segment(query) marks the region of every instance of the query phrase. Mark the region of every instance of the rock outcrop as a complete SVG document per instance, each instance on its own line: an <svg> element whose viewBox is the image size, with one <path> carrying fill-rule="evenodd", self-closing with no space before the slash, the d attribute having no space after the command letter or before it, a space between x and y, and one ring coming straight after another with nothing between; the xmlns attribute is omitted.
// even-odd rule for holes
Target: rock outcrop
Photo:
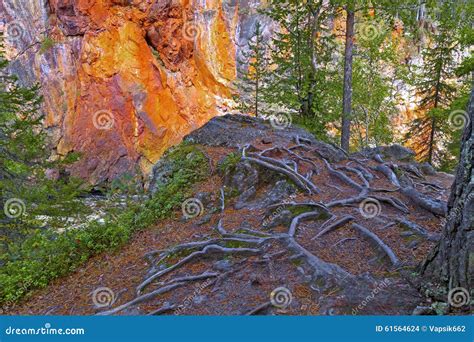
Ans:
<svg viewBox="0 0 474 342"><path fill-rule="evenodd" d="M73 174L86 178L93 184L109 180L124 172L131 172L137 167L146 174L168 147L179 142L184 135L201 126L211 118L227 111L231 95L231 84L236 74L236 55L249 37L256 20L254 14L259 1L136 0L52 0L24 1L2 0L0 4L1 27L6 33L6 44L12 72L18 75L24 85L40 82L45 97L44 108L46 122L57 158L74 151L81 152L83 157L73 168ZM241 17L238 10L243 7L250 9Z"/></svg>

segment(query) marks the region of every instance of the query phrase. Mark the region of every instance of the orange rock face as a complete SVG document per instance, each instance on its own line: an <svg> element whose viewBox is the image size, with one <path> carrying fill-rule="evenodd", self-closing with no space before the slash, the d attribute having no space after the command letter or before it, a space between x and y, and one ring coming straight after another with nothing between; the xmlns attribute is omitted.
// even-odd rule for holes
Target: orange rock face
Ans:
<svg viewBox="0 0 474 342"><path fill-rule="evenodd" d="M42 81L46 101L45 106L48 126L57 128L57 153L62 156L72 151L82 152L82 157L72 172L97 184L138 167L147 174L151 167L169 146L177 143L190 131L202 125L225 109L218 105L231 96L229 85L236 73L234 38L238 15L224 8L221 0L50 0L49 23L50 36L56 43L54 48L38 57L49 61L37 60L37 78ZM45 63L51 68L45 72Z"/></svg>

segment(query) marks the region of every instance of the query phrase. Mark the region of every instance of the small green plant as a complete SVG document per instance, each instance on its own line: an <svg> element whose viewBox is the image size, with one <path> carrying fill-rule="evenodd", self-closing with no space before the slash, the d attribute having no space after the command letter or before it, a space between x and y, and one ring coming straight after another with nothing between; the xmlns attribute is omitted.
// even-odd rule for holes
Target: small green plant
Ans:
<svg viewBox="0 0 474 342"><path fill-rule="evenodd" d="M43 54L52 48L53 48L56 43L51 37L47 36L48 37L45 37L41 43L40 50L40 54Z"/></svg>
<svg viewBox="0 0 474 342"><path fill-rule="evenodd" d="M233 152L229 154L220 162L218 166L218 170L220 174L224 175L229 173L235 170L236 165L240 162L241 158L241 157L240 153Z"/></svg>

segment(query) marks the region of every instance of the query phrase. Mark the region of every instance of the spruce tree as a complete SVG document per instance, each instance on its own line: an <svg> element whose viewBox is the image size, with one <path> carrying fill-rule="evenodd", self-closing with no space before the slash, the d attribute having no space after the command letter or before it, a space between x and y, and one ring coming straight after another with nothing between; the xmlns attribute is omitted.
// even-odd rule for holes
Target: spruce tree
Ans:
<svg viewBox="0 0 474 342"><path fill-rule="evenodd" d="M11 75L8 71L8 61L5 59L3 45L0 45L0 199L0 239L3 247L13 239L21 238L38 229L57 228L66 228L70 223L70 219L86 212L86 208L76 199L84 192L80 181L66 176L66 166L78 157L73 154L57 161L50 161L50 149L48 145L48 138L43 128L43 115L41 111L42 98L39 94L39 86L24 87L19 84L16 76ZM59 178L46 177L48 170L53 170L58 174Z"/></svg>
<svg viewBox="0 0 474 342"><path fill-rule="evenodd" d="M336 96L335 78L338 72L331 63L336 45L329 23L329 18L334 14L332 8L325 9L322 1L293 1L271 0L263 13L268 16L279 25L280 30L274 34L271 44L271 64L274 69L270 76L265 98L270 103L288 112L297 113L292 121L302 124L322 140L327 138L327 124L333 121L335 114L330 103Z"/></svg>
<svg viewBox="0 0 474 342"><path fill-rule="evenodd" d="M460 15L464 11L463 7L443 2L436 11L443 14L436 16L432 14L432 20L435 28L429 37L427 46L423 49L421 65L418 69L417 80L415 87L416 92L415 96L418 100L417 117L412 124L411 130L407 137L410 141L411 146L417 152L419 159L440 166L446 158L446 145L452 132L459 128L450 121L451 107L454 99L459 96L463 81L456 74L456 69L460 63L465 45L460 43Z"/></svg>

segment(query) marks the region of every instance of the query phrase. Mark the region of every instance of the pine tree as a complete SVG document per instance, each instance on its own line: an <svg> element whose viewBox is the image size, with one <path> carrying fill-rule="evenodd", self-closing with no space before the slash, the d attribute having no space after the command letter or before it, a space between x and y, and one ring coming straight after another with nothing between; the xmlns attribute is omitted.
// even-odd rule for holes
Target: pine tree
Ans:
<svg viewBox="0 0 474 342"><path fill-rule="evenodd" d="M80 181L67 177L60 179L52 179L47 177L47 171L54 169L59 174L65 175L65 167L77 157L73 154L61 161L49 161L50 154L47 142L47 136L42 126L43 120L41 109L42 98L39 94L39 86L25 87L19 85L16 77L11 75L7 72L8 62L4 57L3 46L0 45L0 196L0 239L4 244L13 238L19 238L40 227L46 228L50 227L63 228L65 223L70 218L85 212L85 208L76 198L83 193ZM45 222L44 217L49 217ZM41 215L42 219L37 218Z"/></svg>
<svg viewBox="0 0 474 342"><path fill-rule="evenodd" d="M271 0L263 13L269 17L279 25L280 29L274 36L271 43L271 63L274 68L269 79L269 84L265 93L267 102L292 113L298 113L292 119L297 123L302 124L313 132L319 139L327 139L327 126L337 114L332 112L329 104L336 95L336 89L334 81L338 72L331 63L335 47L336 47L329 23L329 18L333 15L332 8L324 9L323 1L295 1Z"/></svg>
<svg viewBox="0 0 474 342"><path fill-rule="evenodd" d="M18 85L16 77L8 75L6 71L8 63L3 56L3 46L0 46L0 154L0 193L1 215L7 216L3 209L6 201L18 195L18 191L31 177L35 177L39 159L44 159L45 143L44 134L40 134L42 118L40 111L41 99L38 95L38 87L24 88Z"/></svg>
<svg viewBox="0 0 474 342"><path fill-rule="evenodd" d="M435 17L435 29L431 36L428 44L422 52L422 61L421 70L418 74L418 80L415 85L418 102L418 118L413 122L411 131L407 136L413 149L417 152L419 159L439 166L446 157L444 144L449 140L447 136L454 127L449 121L450 108L453 101L459 94L459 89L463 86L456 74L456 67L459 65L464 47L459 40L460 24L460 13L463 9L448 3L442 3L438 10L443 14Z"/></svg>

